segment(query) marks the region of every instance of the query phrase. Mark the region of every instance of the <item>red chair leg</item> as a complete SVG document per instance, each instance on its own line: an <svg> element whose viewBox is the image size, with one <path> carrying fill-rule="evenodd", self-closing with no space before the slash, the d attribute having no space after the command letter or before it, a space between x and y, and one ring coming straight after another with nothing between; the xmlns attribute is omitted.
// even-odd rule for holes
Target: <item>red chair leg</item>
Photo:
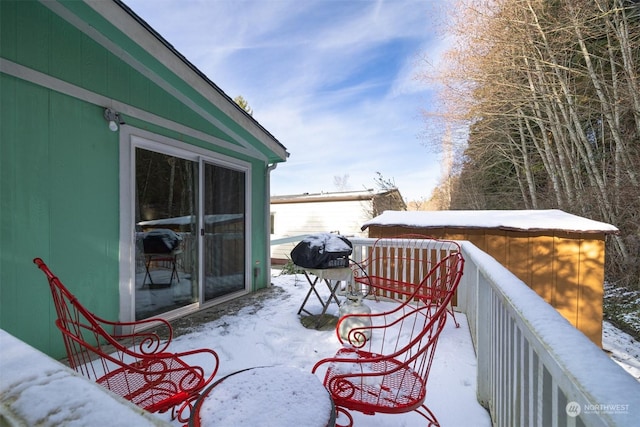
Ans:
<svg viewBox="0 0 640 427"><path fill-rule="evenodd" d="M414 410L423 417L428 420L429 424L427 425L430 427L439 427L440 425L438 421L432 411L427 408L424 404L422 406Z"/></svg>
<svg viewBox="0 0 640 427"><path fill-rule="evenodd" d="M452 307L449 311L453 319L454 323L457 329L458 328L461 326L455 317L455 312Z"/></svg>
<svg viewBox="0 0 640 427"><path fill-rule="evenodd" d="M195 401L199 398L200 394L195 394L180 404L179 407L174 406L172 409L172 420L177 420L185 425L187 425L190 419L191 412L192 412Z"/></svg>
<svg viewBox="0 0 640 427"><path fill-rule="evenodd" d="M353 427L353 419L352 415L348 412L348 410L342 407L336 407L336 422L335 426L338 427ZM348 420L348 424L338 424L338 419L340 414L344 414L347 418Z"/></svg>

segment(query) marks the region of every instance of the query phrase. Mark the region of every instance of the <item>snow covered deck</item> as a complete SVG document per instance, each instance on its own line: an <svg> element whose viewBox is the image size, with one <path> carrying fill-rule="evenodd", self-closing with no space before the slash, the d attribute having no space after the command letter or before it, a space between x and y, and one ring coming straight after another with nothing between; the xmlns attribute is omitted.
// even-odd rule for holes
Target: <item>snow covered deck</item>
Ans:
<svg viewBox="0 0 640 427"><path fill-rule="evenodd" d="M492 258L469 243L463 241L462 249L465 260L465 273L458 292L459 328L449 321L441 336L430 378L426 403L444 426L582 425L589 426L635 426L640 418L640 383L614 362L523 283ZM302 275L282 275L273 278L274 287L267 298L254 301L235 312L204 324L195 325L190 332L174 339L172 350L181 351L205 346L215 349L220 355L220 377L247 367L270 365L295 366L309 371L317 360L334 354L339 344L333 331L317 331L304 328L295 313L308 289L308 283ZM1 415L13 426L14 418L34 421L36 416L42 426L53 426L70 416L84 425L140 425L125 420L137 411L125 402L116 401L104 391L69 374L62 365L13 342L2 332L0 358ZM394 425L423 426L424 420L416 414L370 416L354 413L356 426L379 427ZM140 411L141 420L150 425L166 423L179 426L177 421L171 421L168 414L146 414ZM370 244L376 239L353 239L356 248ZM265 414L265 425L278 425L276 421ZM239 393L254 393L249 388ZM372 310L376 310L376 303L371 301ZM113 405L122 405L121 411Z"/></svg>
<svg viewBox="0 0 640 427"><path fill-rule="evenodd" d="M206 346L216 350L221 358L218 379L244 368L269 365L294 367L309 372L315 363L322 358L332 356L340 345L333 330L317 330L304 328L296 312L310 285L303 275L277 275L273 279L274 288L267 292L268 298L257 299L238 310L209 322L194 325L189 332L174 338L171 350L180 351ZM45 427L62 425L73 419L78 425L150 425L183 426L178 421L171 421L169 414L148 414L113 396L109 392L77 375L64 366L1 331L0 371L3 375L0 382L1 408L9 425L39 425ZM491 427L489 413L476 400L476 359L464 314L459 314L460 329L448 320L439 342L429 384L427 403L444 426ZM379 414L372 416L354 413L355 426L384 427L399 425L407 427L424 427L424 419L415 413L397 415ZM249 386L237 393L255 396L255 407L262 407L269 402L269 396L261 396ZM282 425L262 409L265 414L263 427ZM373 310L387 310L390 303L369 301ZM338 306L334 303L330 307L331 314L337 314ZM318 301L317 306L309 305L310 310L322 310ZM302 406L296 410L309 411Z"/></svg>

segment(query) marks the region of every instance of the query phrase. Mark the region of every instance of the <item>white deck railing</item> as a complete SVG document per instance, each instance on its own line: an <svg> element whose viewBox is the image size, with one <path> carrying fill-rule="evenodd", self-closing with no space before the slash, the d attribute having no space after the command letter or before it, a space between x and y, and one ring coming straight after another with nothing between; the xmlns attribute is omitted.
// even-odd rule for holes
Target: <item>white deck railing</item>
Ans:
<svg viewBox="0 0 640 427"><path fill-rule="evenodd" d="M467 316L478 363L477 392L479 402L489 410L494 426L637 426L640 419L640 384L613 361L583 334L572 326L555 310L525 284L490 256L468 242L460 242L465 260L465 271L458 289L457 308ZM376 239L349 238L354 245L353 260L360 261L366 258L367 248L373 245Z"/></svg>

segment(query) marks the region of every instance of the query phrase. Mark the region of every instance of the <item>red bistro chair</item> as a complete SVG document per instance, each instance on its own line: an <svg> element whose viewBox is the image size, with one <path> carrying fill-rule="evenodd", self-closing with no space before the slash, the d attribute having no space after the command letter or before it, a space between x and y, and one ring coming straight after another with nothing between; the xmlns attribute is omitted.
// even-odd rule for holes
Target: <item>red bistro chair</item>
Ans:
<svg viewBox="0 0 640 427"><path fill-rule="evenodd" d="M366 287L376 297L399 299L407 298L412 296L417 286L433 266L449 254L462 251L456 241L435 239L424 235L406 234L392 237L378 238L370 250L367 258L360 264L358 269L354 269L354 282ZM427 300L442 297L434 294L434 288L428 285L419 287L419 292L414 296ZM453 318L455 325L459 327L452 305L454 303L453 298L449 304L448 311Z"/></svg>
<svg viewBox="0 0 640 427"><path fill-rule="evenodd" d="M315 373L322 365L327 368L323 383L333 398L337 412L345 415L348 419L346 426L353 426L353 419L349 411L357 411L371 415L378 413L402 413L416 411L427 420L430 426L439 426L437 419L424 403L427 391L427 382L439 335L443 330L447 317L447 308L463 274L464 259L458 251L442 258L414 288L414 294L400 301L398 307L390 311L366 315L360 314L350 314L341 318L336 327L338 332L342 322L349 321L350 317L370 317L370 326L353 327L344 340L338 333L338 338L343 346L333 357L320 360L311 370ZM431 288L428 293L439 297L426 299L419 296L427 286ZM359 324L368 324L360 320Z"/></svg>
<svg viewBox="0 0 640 427"><path fill-rule="evenodd" d="M188 422L188 413L182 414L185 409L190 409L204 387L211 382L218 370L219 358L215 351L208 349L201 349L178 353L172 353L167 350L172 336L172 329L169 323L162 319L150 319L134 322L113 322L102 319L88 311L51 271L39 257L33 261L47 276L57 314L56 325L62 334L70 367L79 373L150 412L164 412L171 409L173 417L182 422ZM205 369L189 362L196 358L200 361L210 358L210 363ZM161 340L166 335L166 341Z"/></svg>

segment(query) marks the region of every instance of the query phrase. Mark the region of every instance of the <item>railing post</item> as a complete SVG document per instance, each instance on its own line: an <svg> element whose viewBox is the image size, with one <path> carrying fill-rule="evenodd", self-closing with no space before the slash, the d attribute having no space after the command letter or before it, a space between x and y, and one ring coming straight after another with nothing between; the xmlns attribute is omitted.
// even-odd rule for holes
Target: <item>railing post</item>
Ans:
<svg viewBox="0 0 640 427"><path fill-rule="evenodd" d="M476 267L475 271L476 291L477 296L475 309L476 321L476 351L478 368L477 377L477 392L478 400L483 407L491 408L491 396L490 377L492 357L492 338L491 334L495 319L492 319L493 312L491 301L491 289L486 283Z"/></svg>

